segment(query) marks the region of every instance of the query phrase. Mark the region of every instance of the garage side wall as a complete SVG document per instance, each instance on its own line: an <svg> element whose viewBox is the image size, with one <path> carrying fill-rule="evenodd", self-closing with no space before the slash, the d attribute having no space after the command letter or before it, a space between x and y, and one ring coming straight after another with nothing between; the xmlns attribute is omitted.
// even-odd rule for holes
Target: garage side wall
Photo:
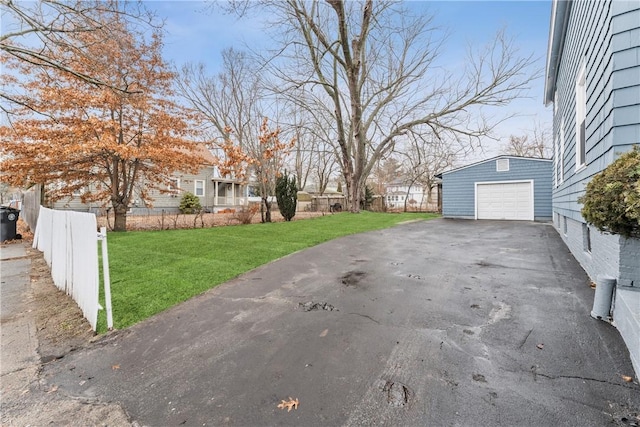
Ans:
<svg viewBox="0 0 640 427"><path fill-rule="evenodd" d="M534 180L534 217L536 221L550 221L552 217L551 197L552 187L552 173L553 165L552 161L543 159L528 159L512 157L499 157L452 171L444 173L442 177L442 201L443 217L450 218L475 219L475 182L496 182ZM497 172L496 161L509 158L509 171Z"/></svg>

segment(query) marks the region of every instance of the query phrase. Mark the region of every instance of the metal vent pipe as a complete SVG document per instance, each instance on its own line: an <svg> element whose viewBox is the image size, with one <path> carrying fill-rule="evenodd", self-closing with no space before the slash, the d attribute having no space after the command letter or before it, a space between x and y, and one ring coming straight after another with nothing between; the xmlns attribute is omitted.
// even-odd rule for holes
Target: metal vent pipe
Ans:
<svg viewBox="0 0 640 427"><path fill-rule="evenodd" d="M599 320L609 321L610 316L613 292L616 283L616 279L608 276L598 276L596 282L596 287L593 308L591 312L592 317Z"/></svg>

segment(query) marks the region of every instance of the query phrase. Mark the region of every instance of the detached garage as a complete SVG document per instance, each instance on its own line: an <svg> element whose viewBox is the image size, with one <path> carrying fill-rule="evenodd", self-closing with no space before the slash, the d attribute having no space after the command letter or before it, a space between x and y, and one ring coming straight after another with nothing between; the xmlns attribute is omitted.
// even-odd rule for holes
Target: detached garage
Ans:
<svg viewBox="0 0 640 427"><path fill-rule="evenodd" d="M511 156L500 156L441 173L437 176L442 179L442 213L445 218L546 221L552 220L551 200L552 186L552 160Z"/></svg>

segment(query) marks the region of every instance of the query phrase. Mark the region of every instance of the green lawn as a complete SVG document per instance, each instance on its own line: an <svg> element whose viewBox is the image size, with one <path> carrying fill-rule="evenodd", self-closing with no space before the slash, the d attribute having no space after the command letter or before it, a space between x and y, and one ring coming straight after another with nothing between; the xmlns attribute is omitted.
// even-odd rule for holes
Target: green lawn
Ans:
<svg viewBox="0 0 640 427"><path fill-rule="evenodd" d="M114 325L116 329L126 328L157 313L254 268L289 254L341 236L385 228L410 220L434 218L438 215L409 213L393 214L363 212L359 214L342 213L298 221L221 227L202 229L129 232L125 233L109 233L108 239ZM101 309L98 321L98 332L106 332L106 313Z"/></svg>

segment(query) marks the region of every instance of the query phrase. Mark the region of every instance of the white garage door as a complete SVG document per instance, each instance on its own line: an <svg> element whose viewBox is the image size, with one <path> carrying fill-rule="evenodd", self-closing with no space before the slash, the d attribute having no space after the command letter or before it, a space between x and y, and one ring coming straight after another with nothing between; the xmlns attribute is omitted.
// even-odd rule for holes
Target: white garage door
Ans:
<svg viewBox="0 0 640 427"><path fill-rule="evenodd" d="M476 183L477 219L519 220L534 220L532 181L525 182L478 183Z"/></svg>

